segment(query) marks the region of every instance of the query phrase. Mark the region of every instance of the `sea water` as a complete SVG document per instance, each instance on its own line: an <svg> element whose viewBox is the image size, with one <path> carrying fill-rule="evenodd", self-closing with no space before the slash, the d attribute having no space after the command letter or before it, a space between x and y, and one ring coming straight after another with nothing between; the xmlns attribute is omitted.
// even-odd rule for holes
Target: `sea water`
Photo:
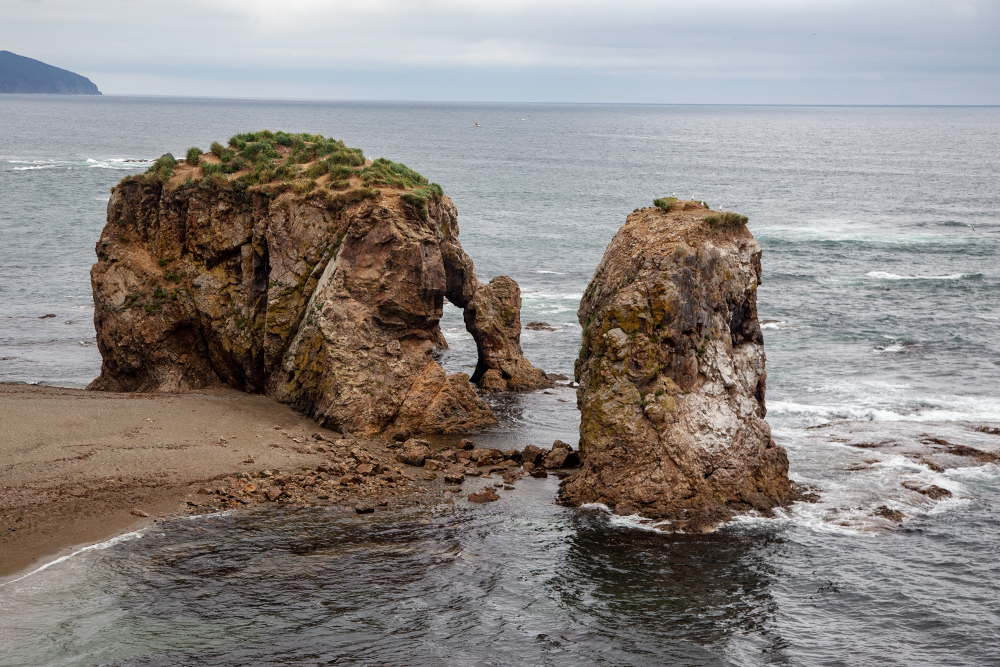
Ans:
<svg viewBox="0 0 1000 667"><path fill-rule="evenodd" d="M553 505L557 480L526 480L485 509L464 503L361 520L336 509L260 510L169 522L0 586L0 665L382 664L389 665L1000 665L999 468L955 456L941 473L914 454L939 455L935 440L1000 452L1000 437L975 429L1000 426L1000 108L745 107L371 103L0 95L0 338L0 380L83 387L99 373L89 275L111 185L158 157L262 127L333 135L373 156L401 161L443 186L459 208L460 238L483 279L510 274L522 287L522 322L545 321L555 330L523 331L522 346L533 364L571 376L581 332L575 309L607 244L632 210L671 195L746 214L764 252L759 303L768 363L767 420L790 456L790 476L819 493L818 503L797 503L774 519L743 518L707 536L664 535L636 517L615 517L599 506L572 510ZM488 446L550 445L555 437L576 443L579 421L572 388L494 399L502 425L476 438ZM442 327L451 347L440 358L449 371L472 369L476 353L457 309L447 305ZM945 487L953 496L935 501L902 486L903 482ZM876 513L882 507L906 514L901 526Z"/></svg>

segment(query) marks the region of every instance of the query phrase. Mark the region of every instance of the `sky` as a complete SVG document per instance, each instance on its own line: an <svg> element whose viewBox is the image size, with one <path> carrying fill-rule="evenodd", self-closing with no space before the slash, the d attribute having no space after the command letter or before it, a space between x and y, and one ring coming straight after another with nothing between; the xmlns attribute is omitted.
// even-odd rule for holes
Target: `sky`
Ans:
<svg viewBox="0 0 1000 667"><path fill-rule="evenodd" d="M353 0L175 0L153 3L146 0L0 0L0 48L85 75L106 94L163 95L312 99L719 104L1000 104L1000 0L687 0Z"/></svg>

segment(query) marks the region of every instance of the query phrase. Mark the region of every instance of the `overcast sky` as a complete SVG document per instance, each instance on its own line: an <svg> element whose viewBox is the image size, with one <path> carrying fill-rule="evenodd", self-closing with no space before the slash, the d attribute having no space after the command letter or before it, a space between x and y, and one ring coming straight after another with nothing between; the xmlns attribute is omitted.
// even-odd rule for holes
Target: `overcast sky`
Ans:
<svg viewBox="0 0 1000 667"><path fill-rule="evenodd" d="M819 104L1000 104L1000 0L716 0L677 2L673 0L353 0L170 0L0 0L0 48L87 75L104 93L326 99Z"/></svg>

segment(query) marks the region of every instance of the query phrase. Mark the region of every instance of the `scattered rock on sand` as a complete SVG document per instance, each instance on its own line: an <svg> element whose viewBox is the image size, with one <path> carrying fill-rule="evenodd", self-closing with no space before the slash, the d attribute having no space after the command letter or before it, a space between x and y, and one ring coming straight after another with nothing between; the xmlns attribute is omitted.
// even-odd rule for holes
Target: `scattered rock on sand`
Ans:
<svg viewBox="0 0 1000 667"><path fill-rule="evenodd" d="M414 439L410 439L404 443L402 451L396 454L395 458L398 462L417 467L423 466L425 461L431 454L429 445L426 441Z"/></svg>
<svg viewBox="0 0 1000 667"><path fill-rule="evenodd" d="M149 517L149 514L142 510L137 508L131 510L130 514L134 516L141 517Z"/></svg>

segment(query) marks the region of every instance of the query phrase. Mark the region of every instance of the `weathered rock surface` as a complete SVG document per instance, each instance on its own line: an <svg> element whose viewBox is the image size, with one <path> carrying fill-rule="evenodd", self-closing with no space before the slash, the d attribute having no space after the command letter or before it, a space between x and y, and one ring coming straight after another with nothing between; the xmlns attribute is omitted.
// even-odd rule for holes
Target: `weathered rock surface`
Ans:
<svg viewBox="0 0 1000 667"><path fill-rule="evenodd" d="M506 276L493 278L488 285L480 284L469 301L458 305L465 308L464 315L468 330L472 333L477 345L478 363L471 380L487 391L524 391L554 386L554 381L541 370L534 367L524 358L520 343L521 324L520 319L521 298L519 286L514 280Z"/></svg>
<svg viewBox="0 0 1000 667"><path fill-rule="evenodd" d="M519 349L519 288L509 277L480 284L473 263L458 242L457 212L451 200L413 171L385 160L365 162L358 151L318 136L262 133L234 138L229 148L201 155L198 166L162 158L150 174L125 179L112 190L106 226L97 245L99 260L91 270L98 344L103 357L102 372L89 388L113 391L177 392L225 383L243 391L263 394L292 405L331 428L360 435L464 432L492 425L497 420L464 374L447 375L432 357L434 349L446 345L438 325L445 297L459 306L475 308L466 318L484 356L479 366L501 369L508 389L530 388L529 378L545 377L525 360Z"/></svg>
<svg viewBox="0 0 1000 667"><path fill-rule="evenodd" d="M761 249L739 216L712 213L698 202L676 202L667 211L650 207L634 211L611 242L582 300L578 316L585 333L576 371L581 422L581 449L584 459L582 470L562 483L561 500L572 505L600 501L618 512L671 520L675 530L707 530L739 511L756 510L765 514L791 500L786 451L774 443L765 416L765 356L756 307L756 290L761 281Z"/></svg>

